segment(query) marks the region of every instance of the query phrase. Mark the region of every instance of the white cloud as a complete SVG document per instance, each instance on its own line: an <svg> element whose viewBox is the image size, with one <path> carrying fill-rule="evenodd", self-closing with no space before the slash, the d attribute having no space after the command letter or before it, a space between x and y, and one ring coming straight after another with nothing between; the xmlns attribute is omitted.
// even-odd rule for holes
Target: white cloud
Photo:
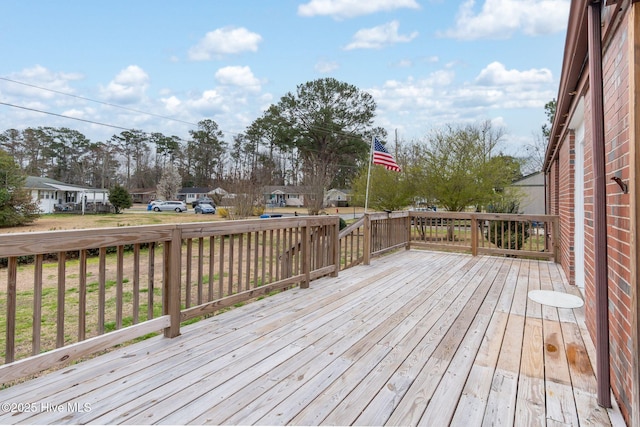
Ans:
<svg viewBox="0 0 640 427"><path fill-rule="evenodd" d="M566 30L570 0L544 0L540 1L520 0L486 0L479 12L474 11L475 0L467 0L460 6L456 20L455 27L439 34L445 37L467 40L486 38L500 39L509 37L518 31L531 36L553 33Z"/></svg>
<svg viewBox="0 0 640 427"><path fill-rule="evenodd" d="M143 69L136 65L131 65L118 73L118 75L108 84L106 88L101 88L102 95L107 99L116 103L129 104L142 100L149 85L149 76Z"/></svg>
<svg viewBox="0 0 640 427"><path fill-rule="evenodd" d="M455 67L444 66L423 78L408 78L404 80L388 80L383 85L366 90L375 98L378 107L377 116L380 123L389 128L399 128L404 132L409 132L413 134L426 133L431 128L450 123L471 123L497 117L513 117L511 111L520 109L541 110L546 102L555 95L555 88L550 73L546 70L506 70L502 64L494 62L483 69L475 79L465 82L456 82ZM405 117L412 117L409 121Z"/></svg>
<svg viewBox="0 0 640 427"><path fill-rule="evenodd" d="M419 9L420 7L416 0L312 0L308 3L298 6L298 15L310 17L320 15L327 16L331 16L336 19L347 18L374 13L382 11L390 11L396 9L404 8Z"/></svg>
<svg viewBox="0 0 640 427"><path fill-rule="evenodd" d="M314 68L318 73L324 74L328 74L338 69L339 68L339 64L337 62L333 61L323 60L319 60L321 61L317 62Z"/></svg>
<svg viewBox="0 0 640 427"><path fill-rule="evenodd" d="M209 32L194 46L189 49L188 54L190 59L196 61L209 60L217 55L234 54L246 51L257 52L259 43L262 41L262 37L258 34L250 31L245 28L225 27Z"/></svg>
<svg viewBox="0 0 640 427"><path fill-rule="evenodd" d="M409 68L413 66L414 64L412 60L408 59L402 59L393 64L395 67L400 68Z"/></svg>
<svg viewBox="0 0 640 427"><path fill-rule="evenodd" d="M399 22L395 20L388 23L368 29L362 29L356 32L351 41L344 49L346 50L359 49L378 49L398 43L405 43L410 41L417 37L418 33L414 32L409 35L402 35L398 34Z"/></svg>
<svg viewBox="0 0 640 427"><path fill-rule="evenodd" d="M161 98L160 100L164 105L166 110L171 113L174 114L180 112L181 106L182 106L182 102L175 96L171 96L167 98Z"/></svg>
<svg viewBox="0 0 640 427"><path fill-rule="evenodd" d="M186 101L186 104L190 110L194 110L202 116L213 116L219 113L226 112L228 111L227 103L224 96L217 90L212 89L204 91L199 98Z"/></svg>
<svg viewBox="0 0 640 427"><path fill-rule="evenodd" d="M220 69L215 73L215 77L221 84L226 85L237 86L250 91L260 91L261 88L259 79L254 76L249 66L228 66Z"/></svg>
<svg viewBox="0 0 640 427"><path fill-rule="evenodd" d="M82 119L86 119L88 117L92 117L97 112L95 109L91 108L86 108L82 110L76 108L72 108L70 109L62 112L61 114L65 116Z"/></svg>
<svg viewBox="0 0 640 427"><path fill-rule="evenodd" d="M59 92L73 94L74 90L69 84L70 82L83 79L83 75L78 73L72 73L54 72L40 65L37 65L31 68L26 68L19 72L10 74L7 78L21 83L6 82L2 90L3 93L14 96L36 98L48 100L53 98L62 99L55 92ZM45 88L50 90L40 89Z"/></svg>
<svg viewBox="0 0 640 427"><path fill-rule="evenodd" d="M455 75L453 71L447 70L439 70L422 79L417 80L413 78L409 78L405 81L391 80L385 82L381 87L368 90L374 97L379 106L384 110L392 111L398 113L419 110L423 110L427 108L437 108L441 101L440 96L453 82Z"/></svg>
<svg viewBox="0 0 640 427"><path fill-rule="evenodd" d="M504 65L499 62L492 62L480 72L475 81L479 84L487 86L496 85L540 84L553 83L552 72L547 69L534 69L522 71L513 69L507 70Z"/></svg>

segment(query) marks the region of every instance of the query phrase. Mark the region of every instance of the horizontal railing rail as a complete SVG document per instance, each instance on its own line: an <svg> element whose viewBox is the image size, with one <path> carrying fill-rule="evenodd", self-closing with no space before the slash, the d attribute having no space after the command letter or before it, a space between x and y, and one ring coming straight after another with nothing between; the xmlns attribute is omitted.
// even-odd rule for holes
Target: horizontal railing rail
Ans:
<svg viewBox="0 0 640 427"><path fill-rule="evenodd" d="M404 211L366 214L340 232L338 216L305 216L233 221L7 234L0 236L0 283L6 283L6 292L0 291L0 310L6 314L0 321L0 349L5 363L0 368L0 383L5 383L153 333L163 332L166 337L179 336L182 323L205 317L238 304L294 286L308 287L311 280L326 275L337 275L339 270L370 262L370 258L389 251L414 247L492 255L532 257L557 260L558 216Z"/></svg>
<svg viewBox="0 0 640 427"><path fill-rule="evenodd" d="M441 212L410 211L411 237L411 246L440 250L452 250L469 252L475 255L481 254L540 258L558 261L558 217L550 215L535 215L488 213Z"/></svg>
<svg viewBox="0 0 640 427"><path fill-rule="evenodd" d="M0 367L0 382L4 383L152 333L163 332L169 338L179 335L181 322L208 315L231 306L296 285L306 288L311 280L326 275L338 275L339 255L337 248L339 221L337 217L317 216L220 222L7 234L0 237L0 281L6 284L6 292L0 292L0 309L7 315L0 322L0 349L3 353L5 364Z"/></svg>
<svg viewBox="0 0 640 427"><path fill-rule="evenodd" d="M538 215L429 211L398 211L381 213L368 213L340 232L340 262L341 270L361 263L368 264L371 257L382 254L390 250L413 247L437 250L466 252L476 255L480 254L502 256L511 256L558 260L558 216Z"/></svg>
<svg viewBox="0 0 640 427"><path fill-rule="evenodd" d="M408 214L405 210L396 212L374 213L365 215L365 228L366 232L369 237L366 241L364 263L369 264L371 256L380 255L392 250L402 248L408 249L410 244L409 239Z"/></svg>

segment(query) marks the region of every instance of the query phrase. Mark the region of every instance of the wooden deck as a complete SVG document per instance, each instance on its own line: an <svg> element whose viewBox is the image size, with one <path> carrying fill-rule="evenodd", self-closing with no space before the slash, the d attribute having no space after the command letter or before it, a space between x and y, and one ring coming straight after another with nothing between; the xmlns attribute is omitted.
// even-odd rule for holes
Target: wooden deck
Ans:
<svg viewBox="0 0 640 427"><path fill-rule="evenodd" d="M526 297L529 289L565 290L565 280L556 263L411 250L373 259L371 266L359 266L340 272L339 277L312 281L310 288L285 291L183 328L182 336L174 339L156 337L0 391L0 424L101 424L364 425L518 425L610 425L608 412L596 405L596 384L589 355L594 353L582 322L582 310L558 309L533 302Z"/></svg>

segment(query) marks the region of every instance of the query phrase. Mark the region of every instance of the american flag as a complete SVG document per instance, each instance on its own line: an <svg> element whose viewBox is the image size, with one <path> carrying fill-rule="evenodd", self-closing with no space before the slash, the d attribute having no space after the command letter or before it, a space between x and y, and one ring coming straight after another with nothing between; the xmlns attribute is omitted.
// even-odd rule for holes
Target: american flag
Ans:
<svg viewBox="0 0 640 427"><path fill-rule="evenodd" d="M393 157L379 141L376 136L374 139L373 164L383 165L387 169L393 171L400 171L401 169L395 161Z"/></svg>

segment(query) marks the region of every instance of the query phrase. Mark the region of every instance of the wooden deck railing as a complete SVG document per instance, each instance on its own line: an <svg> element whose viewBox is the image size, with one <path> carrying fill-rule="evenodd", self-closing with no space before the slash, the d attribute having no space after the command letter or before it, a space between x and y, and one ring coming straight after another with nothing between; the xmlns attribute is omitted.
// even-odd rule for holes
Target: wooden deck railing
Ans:
<svg viewBox="0 0 640 427"><path fill-rule="evenodd" d="M364 259L365 235L365 216L363 216L339 232L339 245L340 267L341 270L352 267L361 263Z"/></svg>
<svg viewBox="0 0 640 427"><path fill-rule="evenodd" d="M340 249L341 269L362 263L368 264L371 256L379 255L387 251L402 248L418 247L439 250L468 252L474 255L480 254L540 258L558 260L557 238L558 234L558 217L545 215L525 215L443 212L402 211L398 212L368 214L340 232Z"/></svg>
<svg viewBox="0 0 640 427"><path fill-rule="evenodd" d="M421 212L411 211L409 214L411 227L410 246L439 250L453 250L469 252L474 255L483 254L551 259L558 262L558 217L546 215L529 215L451 212Z"/></svg>
<svg viewBox="0 0 640 427"><path fill-rule="evenodd" d="M5 364L0 367L0 383L5 383L151 333L163 332L166 337L179 336L181 323L209 315L237 304L293 286L307 287L312 280L361 263L368 264L371 257L395 249L418 247L483 254L557 259L557 217L516 215L404 211L368 214L338 233L339 222L336 216L304 217L44 232L0 235L0 283L7 283L6 292L0 291L0 310L6 314L0 321L0 348Z"/></svg>
<svg viewBox="0 0 640 427"><path fill-rule="evenodd" d="M0 235L0 261L7 267L0 269L0 279L7 284L6 293L0 293L0 308L7 316L0 320L0 347L5 363L0 369L0 384L28 375L154 332L163 331L166 337L179 336L181 323L298 284L303 288L308 286L310 280L326 275L337 275L339 264L337 247L339 218L326 216L149 226L11 234Z"/></svg>

